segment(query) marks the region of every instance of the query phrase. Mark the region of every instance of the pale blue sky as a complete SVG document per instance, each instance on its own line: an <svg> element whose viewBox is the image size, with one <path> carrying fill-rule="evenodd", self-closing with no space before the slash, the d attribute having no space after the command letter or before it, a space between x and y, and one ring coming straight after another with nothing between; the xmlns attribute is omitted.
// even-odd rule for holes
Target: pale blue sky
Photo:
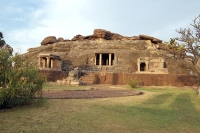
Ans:
<svg viewBox="0 0 200 133"><path fill-rule="evenodd" d="M193 19L200 14L199 8L200 6L200 0L129 0L0 0L0 31L3 32L6 42L14 48L15 52L25 53L28 48L40 46L40 42L47 36L51 36L62 37L66 39L70 39L77 34L88 35L93 34L93 30L99 28L108 30L126 36L136 36L140 34L144 34L156 37L166 41L173 37L177 37L178 35L175 30L179 28L188 28Z"/></svg>

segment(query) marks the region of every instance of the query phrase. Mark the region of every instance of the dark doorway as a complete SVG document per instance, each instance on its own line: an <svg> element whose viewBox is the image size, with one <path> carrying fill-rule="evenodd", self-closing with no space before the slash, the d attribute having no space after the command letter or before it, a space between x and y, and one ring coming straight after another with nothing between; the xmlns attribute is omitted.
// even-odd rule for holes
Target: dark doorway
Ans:
<svg viewBox="0 0 200 133"><path fill-rule="evenodd" d="M103 53L103 54L96 53L95 55L96 61L96 65L100 65L99 62L100 64L100 54L102 56L101 61L101 65L107 66L109 65L109 56L111 54L107 53ZM110 57L111 57L110 62L111 60L111 64L110 65L113 65L114 61L114 53L112 53Z"/></svg>
<svg viewBox="0 0 200 133"><path fill-rule="evenodd" d="M109 54L102 54L102 65L109 65Z"/></svg>
<svg viewBox="0 0 200 133"><path fill-rule="evenodd" d="M51 68L51 63L52 61L50 59L48 68Z"/></svg>
<svg viewBox="0 0 200 133"><path fill-rule="evenodd" d="M145 71L146 67L146 64L145 63L141 63L140 66L140 71Z"/></svg>
<svg viewBox="0 0 200 133"><path fill-rule="evenodd" d="M164 68L167 68L167 65L165 61L164 64Z"/></svg>

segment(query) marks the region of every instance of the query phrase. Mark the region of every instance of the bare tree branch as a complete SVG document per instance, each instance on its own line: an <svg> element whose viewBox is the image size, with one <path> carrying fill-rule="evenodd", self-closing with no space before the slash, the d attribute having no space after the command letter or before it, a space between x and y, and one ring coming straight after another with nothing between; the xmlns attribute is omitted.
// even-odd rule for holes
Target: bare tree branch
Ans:
<svg viewBox="0 0 200 133"><path fill-rule="evenodd" d="M195 67L198 74L198 84L200 87L200 68L197 64L199 59L200 59L200 15L196 17L195 18L190 25L191 25L192 30L189 28L185 29L187 28L181 28L177 30L176 30L180 35L181 36L175 39L177 40L184 43L185 45L185 49L188 54L192 55L192 59L191 61L192 63Z"/></svg>

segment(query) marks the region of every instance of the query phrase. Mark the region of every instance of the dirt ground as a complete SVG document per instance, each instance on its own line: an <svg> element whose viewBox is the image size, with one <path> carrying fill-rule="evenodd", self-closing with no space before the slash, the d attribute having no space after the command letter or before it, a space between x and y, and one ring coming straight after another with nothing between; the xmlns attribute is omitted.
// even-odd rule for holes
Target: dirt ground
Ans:
<svg viewBox="0 0 200 133"><path fill-rule="evenodd" d="M90 85L91 89L89 90L71 90L53 91L45 91L44 90L43 95L45 98L54 99L80 99L97 98L102 98L117 97L134 96L143 94L142 92L135 90L123 89L123 88L118 86L104 85Z"/></svg>

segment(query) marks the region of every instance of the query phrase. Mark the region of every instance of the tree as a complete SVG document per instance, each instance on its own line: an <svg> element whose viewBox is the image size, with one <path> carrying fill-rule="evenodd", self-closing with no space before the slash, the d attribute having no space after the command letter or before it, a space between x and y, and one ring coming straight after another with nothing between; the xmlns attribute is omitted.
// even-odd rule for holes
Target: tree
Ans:
<svg viewBox="0 0 200 133"><path fill-rule="evenodd" d="M6 44L4 40L3 39L3 35L1 31L0 33L0 47L2 47Z"/></svg>
<svg viewBox="0 0 200 133"><path fill-rule="evenodd" d="M171 53L172 53L174 59L178 60L179 59L184 59L186 55L185 50L185 45L183 44L178 43L175 38L170 38L170 41L168 42L163 43L165 44L165 48Z"/></svg>
<svg viewBox="0 0 200 133"><path fill-rule="evenodd" d="M181 28L175 31L180 34L180 37L175 38L176 40L176 41L184 43L184 46L186 53L192 56L191 58L191 62L196 69L198 76L198 85L199 87L200 85L200 66L199 68L198 63L200 56L200 15L196 17L195 18L190 25L191 25L191 28ZM199 89L199 94L200 92L200 88L198 87Z"/></svg>
<svg viewBox="0 0 200 133"><path fill-rule="evenodd" d="M45 82L45 77L40 74L38 69L36 67L35 63L23 56L16 53L14 56L11 55L9 50L7 49L0 49L0 107L9 106L21 105L22 104L29 103L35 96L35 94L42 95L42 88Z"/></svg>
<svg viewBox="0 0 200 133"><path fill-rule="evenodd" d="M177 30L176 30L181 36L175 39L181 42L184 42L185 44L185 48L187 53L191 54L193 56L192 60L192 64L195 65L196 65L199 59L200 55L200 15L197 17L196 17L190 25L191 25L193 30L192 30L189 28L181 28Z"/></svg>
<svg viewBox="0 0 200 133"><path fill-rule="evenodd" d="M0 33L0 50L3 49L4 49L8 50L11 55L13 51L13 48L7 44L6 43L3 38L3 35L1 31Z"/></svg>

